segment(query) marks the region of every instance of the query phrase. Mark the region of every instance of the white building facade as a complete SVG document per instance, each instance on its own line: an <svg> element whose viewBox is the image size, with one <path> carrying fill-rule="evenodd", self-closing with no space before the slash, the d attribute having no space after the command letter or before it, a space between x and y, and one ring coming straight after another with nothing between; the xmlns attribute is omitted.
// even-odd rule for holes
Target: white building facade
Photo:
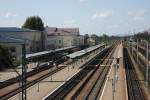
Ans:
<svg viewBox="0 0 150 100"><path fill-rule="evenodd" d="M3 35L5 37L11 38L24 40L26 43L26 53L33 53L37 52L42 51L43 48L42 48L44 44L42 40L44 39L42 39L43 35L42 37L42 32L33 30L19 28L13 27L4 27L2 28L1 26L0 31L0 35ZM22 52L22 48L21 45L15 44L0 44L1 45L3 45L9 48L9 51L15 56L17 60L20 60Z"/></svg>
<svg viewBox="0 0 150 100"><path fill-rule="evenodd" d="M90 36L87 40L87 44L90 46L92 46L96 45L96 41L92 38Z"/></svg>
<svg viewBox="0 0 150 100"><path fill-rule="evenodd" d="M46 27L45 30L47 34L47 49L53 49L66 47L73 46L77 46L84 45L84 38L83 36L79 34L79 28L62 28L50 27Z"/></svg>

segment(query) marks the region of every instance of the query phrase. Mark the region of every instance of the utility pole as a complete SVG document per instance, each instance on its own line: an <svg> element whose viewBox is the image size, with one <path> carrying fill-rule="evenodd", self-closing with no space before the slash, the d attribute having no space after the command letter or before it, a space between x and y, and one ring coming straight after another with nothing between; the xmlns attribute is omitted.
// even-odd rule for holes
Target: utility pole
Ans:
<svg viewBox="0 0 150 100"><path fill-rule="evenodd" d="M37 71L39 74L39 67L41 62L39 60L37 67ZM37 88L38 86L37 92L39 92L40 91L39 86L39 82L37 82Z"/></svg>
<svg viewBox="0 0 150 100"><path fill-rule="evenodd" d="M147 40L147 44L146 57L146 85L148 88L148 80L149 78L148 79L149 71L149 60L148 56L149 50L149 44Z"/></svg>
<svg viewBox="0 0 150 100"><path fill-rule="evenodd" d="M115 90L115 82L113 78L112 80L112 96L113 96L112 100L114 100Z"/></svg>
<svg viewBox="0 0 150 100"><path fill-rule="evenodd" d="M133 39L132 42L132 47L131 45L132 51L132 57L133 55Z"/></svg>
<svg viewBox="0 0 150 100"><path fill-rule="evenodd" d="M138 38L137 41L137 67L139 66L138 63L139 65L138 60Z"/></svg>
<svg viewBox="0 0 150 100"><path fill-rule="evenodd" d="M27 73L26 68L26 51L25 44L26 43L22 44L22 100L26 100L27 96L26 98L26 71Z"/></svg>
<svg viewBox="0 0 150 100"><path fill-rule="evenodd" d="M116 58L116 64L114 64L114 75L112 81L112 92L113 100L115 100L115 94L116 88L115 90L116 83L118 80L118 75L119 63L119 59L121 58Z"/></svg>
<svg viewBox="0 0 150 100"><path fill-rule="evenodd" d="M22 83L20 87L21 87L22 96L22 100L26 100L26 66L27 68L26 63L26 50L25 45L26 47L26 41L21 39L15 38L9 38L9 35L7 38L4 36L1 37L0 35L0 40L1 40L0 43L5 44L20 44L22 48L22 68L21 83ZM17 71L15 71L19 74L17 75L20 75ZM2 37L4 39L1 39ZM19 84L20 86L20 83ZM20 97L19 98L20 100Z"/></svg>

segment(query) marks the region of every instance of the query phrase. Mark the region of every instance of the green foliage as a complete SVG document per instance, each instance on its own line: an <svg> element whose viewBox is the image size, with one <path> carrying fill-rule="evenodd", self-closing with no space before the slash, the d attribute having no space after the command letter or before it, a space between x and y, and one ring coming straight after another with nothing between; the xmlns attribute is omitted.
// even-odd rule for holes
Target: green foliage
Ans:
<svg viewBox="0 0 150 100"><path fill-rule="evenodd" d="M110 37L108 35L104 34L98 38L100 38L100 42L101 41L105 42L110 40Z"/></svg>
<svg viewBox="0 0 150 100"><path fill-rule="evenodd" d="M119 40L123 39L123 37L117 36L109 36L106 34L102 34L104 35L99 36L95 34L90 35L90 36L87 34L85 34L84 37L84 43L87 44L87 40L89 37L95 40L96 43L98 44L102 42L107 43L105 44L110 44L117 40Z"/></svg>
<svg viewBox="0 0 150 100"><path fill-rule="evenodd" d="M13 62L13 60L11 54L9 53L7 48L0 45L0 70L1 70L7 67L7 68L14 67Z"/></svg>
<svg viewBox="0 0 150 100"><path fill-rule="evenodd" d="M87 35L86 33L84 36L84 44L87 45L88 44L87 41L89 37L88 33Z"/></svg>
<svg viewBox="0 0 150 100"><path fill-rule="evenodd" d="M100 42L99 37L100 36L95 35L97 34L93 34L92 33L91 38L95 40L97 46L98 43L99 45L99 40Z"/></svg>
<svg viewBox="0 0 150 100"><path fill-rule="evenodd" d="M92 33L91 38L95 39L100 38L95 34L93 34Z"/></svg>
<svg viewBox="0 0 150 100"><path fill-rule="evenodd" d="M140 32L134 35L133 38L136 39L141 40L145 40L150 41L150 34L146 31L142 32Z"/></svg>
<svg viewBox="0 0 150 100"><path fill-rule="evenodd" d="M103 35L99 37L100 41L105 43L108 44L113 44L115 41L123 39L122 37L116 36L109 36L105 34L103 34Z"/></svg>
<svg viewBox="0 0 150 100"><path fill-rule="evenodd" d="M23 26L21 27L25 28L35 30L43 31L44 29L44 24L42 20L39 16L30 16L32 17L28 17L25 22Z"/></svg>

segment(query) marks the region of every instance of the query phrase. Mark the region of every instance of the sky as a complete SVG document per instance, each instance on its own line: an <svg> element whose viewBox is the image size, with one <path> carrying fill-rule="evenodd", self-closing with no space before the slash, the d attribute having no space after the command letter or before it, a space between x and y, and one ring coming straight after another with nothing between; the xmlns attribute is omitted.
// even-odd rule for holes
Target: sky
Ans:
<svg viewBox="0 0 150 100"><path fill-rule="evenodd" d="M43 21L45 26L56 27L79 27L81 35L82 34L94 34L101 35L105 33L109 35L123 35L132 34L136 32L138 32L149 29L150 27L150 0L0 0L0 27L21 27L25 21L28 16L32 16L36 15L41 17Z"/></svg>

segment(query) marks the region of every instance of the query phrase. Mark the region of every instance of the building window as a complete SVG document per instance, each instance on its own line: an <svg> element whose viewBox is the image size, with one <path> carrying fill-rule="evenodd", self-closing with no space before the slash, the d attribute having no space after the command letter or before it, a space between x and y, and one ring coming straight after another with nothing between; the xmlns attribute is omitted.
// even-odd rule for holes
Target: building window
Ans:
<svg viewBox="0 0 150 100"><path fill-rule="evenodd" d="M12 52L16 52L16 48L15 47L11 47L10 50Z"/></svg>
<svg viewBox="0 0 150 100"><path fill-rule="evenodd" d="M40 51L40 47L37 46L36 49L36 51L40 52L38 51Z"/></svg>
<svg viewBox="0 0 150 100"><path fill-rule="evenodd" d="M30 52L33 52L33 48L31 46L30 48Z"/></svg>
<svg viewBox="0 0 150 100"><path fill-rule="evenodd" d="M59 44L61 44L61 40L59 40Z"/></svg>

